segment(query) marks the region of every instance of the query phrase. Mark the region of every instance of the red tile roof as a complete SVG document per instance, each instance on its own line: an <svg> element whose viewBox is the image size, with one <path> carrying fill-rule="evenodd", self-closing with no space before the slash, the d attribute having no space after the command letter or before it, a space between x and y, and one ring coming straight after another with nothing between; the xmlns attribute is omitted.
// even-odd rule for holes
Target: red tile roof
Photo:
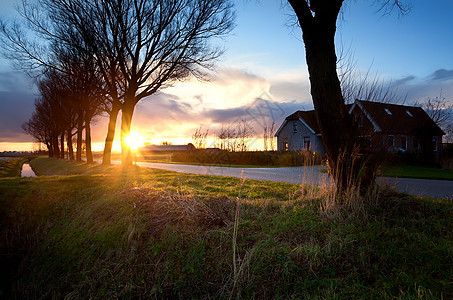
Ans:
<svg viewBox="0 0 453 300"><path fill-rule="evenodd" d="M444 134L444 133L438 126L421 107L408 106L375 102L366 101L360 100L359 102L377 124L381 128L382 132L393 133L406 134L410 135L413 134L422 128L427 128L433 132L433 135L440 136Z"/></svg>
<svg viewBox="0 0 453 300"><path fill-rule="evenodd" d="M382 132L412 135L422 128L427 128L432 131L434 136L441 136L445 134L423 109L419 107L383 103L358 100L371 117L380 128ZM314 109L309 111L297 111L286 118L287 121L297 120L301 117L318 135L320 132L316 116ZM346 106L348 110L352 105L350 104Z"/></svg>

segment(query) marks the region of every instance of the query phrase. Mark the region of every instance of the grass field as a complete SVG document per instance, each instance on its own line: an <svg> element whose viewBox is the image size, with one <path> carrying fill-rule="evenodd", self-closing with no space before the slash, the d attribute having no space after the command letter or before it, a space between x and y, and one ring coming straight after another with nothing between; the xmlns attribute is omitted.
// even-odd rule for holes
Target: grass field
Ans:
<svg viewBox="0 0 453 300"><path fill-rule="evenodd" d="M364 202L353 210L328 211L322 186L315 189L298 185L226 178L174 173L160 170L134 168L123 170L118 166L106 167L73 163L37 157L31 164L36 173L50 175L33 178L0 178L0 222L1 228L0 255L1 275L0 298L249 298L272 299L303 298L356 298L447 299L453 297L453 204L417 199L387 191L375 195L373 205Z"/></svg>
<svg viewBox="0 0 453 300"><path fill-rule="evenodd" d="M414 166L409 166L404 165L398 166L386 167L382 169L382 176L394 177L409 178L431 179L448 180L453 180L453 170L442 169L438 168L430 168Z"/></svg>

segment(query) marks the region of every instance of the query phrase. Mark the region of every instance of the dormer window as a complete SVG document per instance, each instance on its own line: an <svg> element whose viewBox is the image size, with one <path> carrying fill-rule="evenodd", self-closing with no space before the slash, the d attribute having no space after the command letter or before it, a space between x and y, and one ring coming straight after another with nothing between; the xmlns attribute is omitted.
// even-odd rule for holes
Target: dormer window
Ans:
<svg viewBox="0 0 453 300"><path fill-rule="evenodd" d="M412 113L408 110L405 110L408 115L413 118L414 117Z"/></svg>
<svg viewBox="0 0 453 300"><path fill-rule="evenodd" d="M392 116L392 114L389 109L385 108L384 107L385 112L389 115Z"/></svg>

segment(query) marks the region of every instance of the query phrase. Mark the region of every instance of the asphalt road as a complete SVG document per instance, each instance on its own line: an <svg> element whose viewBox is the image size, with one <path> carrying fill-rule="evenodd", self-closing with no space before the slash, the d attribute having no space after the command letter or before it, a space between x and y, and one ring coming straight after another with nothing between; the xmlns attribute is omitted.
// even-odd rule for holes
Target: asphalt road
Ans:
<svg viewBox="0 0 453 300"><path fill-rule="evenodd" d="M169 170L179 172L206 175L226 176L258 180L284 182L299 184L301 183L315 185L323 184L328 182L329 178L327 174L318 172L324 167L320 166L306 167L259 168L240 168L176 164L141 162L136 162L137 166ZM399 191L414 195L453 200L453 181L416 179L398 178L381 177L377 179L379 183L385 183L395 187Z"/></svg>

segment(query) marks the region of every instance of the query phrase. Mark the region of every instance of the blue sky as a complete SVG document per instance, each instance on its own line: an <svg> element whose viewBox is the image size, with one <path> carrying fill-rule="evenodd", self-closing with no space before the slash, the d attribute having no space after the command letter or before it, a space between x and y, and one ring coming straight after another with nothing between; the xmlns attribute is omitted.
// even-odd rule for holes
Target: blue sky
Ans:
<svg viewBox="0 0 453 300"><path fill-rule="evenodd" d="M294 18L289 7L279 0L236 0L237 24L232 33L220 42L227 50L217 65L217 71L210 82L202 83L192 80L175 86L147 99L138 105L132 126L145 137L156 143L162 140L173 140L177 143L188 142L194 129L201 125L211 128L211 133L222 125L251 116L246 113L255 100L263 95L278 105L282 113L275 117L278 124L286 115L298 109L312 109L305 57L300 28L294 25ZM435 0L431 1L413 0L411 10L408 15L400 17L395 13L388 15L379 12L374 0L345 1L342 17L338 22L337 43L342 45L353 53L357 69L364 72L371 68L371 73L379 75L382 80L394 82L401 94L407 94L407 104L428 97L437 97L442 89L442 96L453 100L453 0ZM14 70L4 58L0 62L0 102L4 108L0 113L0 151L6 149L6 142L28 142L32 139L21 133L20 124L29 118L32 109L22 109L23 113L17 113L16 107L32 106L33 96L31 82ZM105 118L100 118L95 126L94 141L101 142L105 137ZM0 15L11 16L14 0L1 0L0 5ZM261 131L260 124L254 124L258 136Z"/></svg>

